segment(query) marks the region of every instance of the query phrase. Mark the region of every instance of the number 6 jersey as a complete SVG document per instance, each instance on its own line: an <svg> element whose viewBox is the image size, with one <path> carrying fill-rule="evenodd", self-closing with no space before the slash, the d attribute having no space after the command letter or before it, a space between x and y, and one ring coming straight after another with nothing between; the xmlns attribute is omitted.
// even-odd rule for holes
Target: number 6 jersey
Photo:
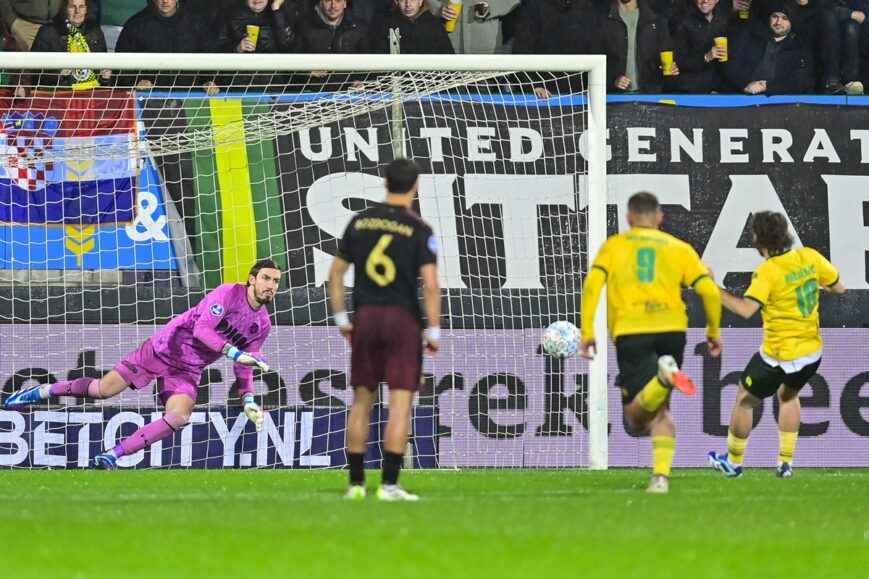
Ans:
<svg viewBox="0 0 869 579"><path fill-rule="evenodd" d="M818 299L820 286L828 287L837 284L839 276L837 270L828 260L811 247L790 250L769 258L755 270L745 297L760 303L764 330L763 353L781 361L789 361L818 352L822 346L819 329Z"/></svg>
<svg viewBox="0 0 869 579"><path fill-rule="evenodd" d="M418 296L420 266L436 263L437 241L430 227L414 212L404 207L379 203L355 215L346 229L338 247L338 256L354 265L354 282L353 299L355 311L366 304L395 305L408 310L418 320L422 320Z"/></svg>

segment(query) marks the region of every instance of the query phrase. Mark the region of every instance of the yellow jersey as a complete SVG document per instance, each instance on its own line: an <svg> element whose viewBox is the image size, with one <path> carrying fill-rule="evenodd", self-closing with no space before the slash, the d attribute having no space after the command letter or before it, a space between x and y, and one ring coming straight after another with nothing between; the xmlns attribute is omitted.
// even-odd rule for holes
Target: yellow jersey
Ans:
<svg viewBox="0 0 869 579"><path fill-rule="evenodd" d="M786 361L793 360L819 351L822 347L819 329L818 301L819 297L819 286L831 286L836 284L839 278L838 271L826 258L812 248L799 248L769 258L755 270L745 297L760 303L764 329L763 352L777 360Z"/></svg>
<svg viewBox="0 0 869 579"><path fill-rule="evenodd" d="M608 238L591 267L600 270L606 275L608 315L608 328L613 339L622 335L686 331L688 323L685 303L682 298L682 288L692 286L703 277L709 276L709 271L693 248L682 240L654 228L635 227L628 231ZM591 320L584 320L582 325L590 328Z"/></svg>

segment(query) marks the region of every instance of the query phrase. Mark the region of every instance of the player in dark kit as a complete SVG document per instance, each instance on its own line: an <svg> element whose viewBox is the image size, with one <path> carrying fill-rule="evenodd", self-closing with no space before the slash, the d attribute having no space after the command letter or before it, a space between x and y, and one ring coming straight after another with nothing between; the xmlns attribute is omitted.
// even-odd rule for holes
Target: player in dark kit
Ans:
<svg viewBox="0 0 869 579"><path fill-rule="evenodd" d="M387 192L385 201L361 212L353 218L344 233L330 271L329 292L335 323L351 345L351 384L355 393L347 425L347 454L350 473L350 486L344 498L357 501L365 497L364 459L375 390L380 382L386 382L389 388L389 417L383 443L382 483L377 492L378 501L418 501L418 496L407 492L398 485L400 466L407 441L413 396L420 383L423 343L426 353L433 354L438 350L440 305L440 294L436 264L437 240L429 226L410 209L418 190L418 169L410 160L397 159L387 167L385 185ZM354 304L355 322L351 324L346 308L343 277L352 263L355 270ZM418 277L423 279L427 330L422 331L422 317L418 301Z"/></svg>

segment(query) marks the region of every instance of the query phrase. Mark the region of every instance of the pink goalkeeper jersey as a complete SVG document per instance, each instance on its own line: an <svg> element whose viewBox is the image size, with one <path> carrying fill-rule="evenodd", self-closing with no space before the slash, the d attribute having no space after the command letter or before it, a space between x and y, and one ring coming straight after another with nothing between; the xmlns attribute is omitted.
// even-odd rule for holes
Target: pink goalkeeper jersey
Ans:
<svg viewBox="0 0 869 579"><path fill-rule="evenodd" d="M254 311L247 300L247 286L240 284L223 284L207 294L200 303L174 319L150 338L155 353L169 365L199 372L223 356L222 348L227 343L247 352L258 352L270 332L271 322L265 305ZM240 383L239 393L243 394L252 390L253 368L236 363L233 370Z"/></svg>

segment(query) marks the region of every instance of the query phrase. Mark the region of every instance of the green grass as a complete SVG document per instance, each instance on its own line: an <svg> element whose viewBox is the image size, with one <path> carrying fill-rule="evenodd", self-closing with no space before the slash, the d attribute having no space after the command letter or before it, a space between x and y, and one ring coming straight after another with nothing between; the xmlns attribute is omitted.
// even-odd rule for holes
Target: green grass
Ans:
<svg viewBox="0 0 869 579"><path fill-rule="evenodd" d="M706 470L676 470L669 495L651 496L644 493L649 472L631 469L596 472L573 470L522 470L412 471L404 473L402 483L423 497L418 504L380 504L371 497L358 504L339 500L347 479L343 471L8 471L0 474L0 578L110 577L258 577L371 577L377 579L395 577L662 577L735 578L869 577L869 469L798 469L793 480L776 480L771 469L752 469L739 481ZM379 475L371 473L369 490Z"/></svg>

